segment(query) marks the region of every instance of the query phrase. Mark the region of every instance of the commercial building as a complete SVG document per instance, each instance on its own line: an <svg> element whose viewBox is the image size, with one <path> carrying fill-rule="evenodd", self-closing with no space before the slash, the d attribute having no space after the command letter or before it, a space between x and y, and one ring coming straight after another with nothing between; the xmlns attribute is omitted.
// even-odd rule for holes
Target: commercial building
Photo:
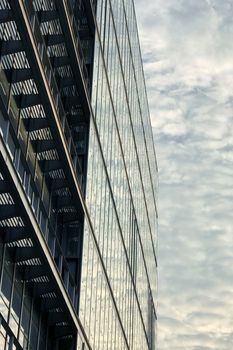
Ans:
<svg viewBox="0 0 233 350"><path fill-rule="evenodd" d="M157 169L133 0L0 0L0 349L9 350L53 350L96 349L117 350L130 349L156 350L157 238Z"/></svg>

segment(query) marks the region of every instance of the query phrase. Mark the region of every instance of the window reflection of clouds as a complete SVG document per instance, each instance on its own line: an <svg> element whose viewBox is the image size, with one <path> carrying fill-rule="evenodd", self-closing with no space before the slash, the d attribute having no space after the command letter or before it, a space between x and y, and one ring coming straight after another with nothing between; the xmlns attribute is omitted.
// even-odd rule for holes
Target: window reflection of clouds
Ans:
<svg viewBox="0 0 233 350"><path fill-rule="evenodd" d="M90 132L90 147L88 171L87 201L97 240L112 288L121 319L130 347L137 349L146 349L147 345L140 312L149 337L151 332L148 326L148 316L152 308L148 294L148 281L150 285L155 304L157 289L155 258L153 254L151 236L155 247L157 243L155 205L152 188L156 191L155 185L151 181L150 170L154 180L157 173L154 155L148 108L141 62L133 4L129 1L116 0L111 2L111 8L109 1L98 3L97 18L104 58L100 51L100 44L96 38L93 82L92 103L99 136L110 182L110 189L93 126ZM95 349L122 349L126 348L120 326L92 240L86 225L84 238L82 284L80 310L82 319L86 328L90 333L91 342ZM123 237L129 261L128 266L121 236L121 232ZM135 282L137 294L135 294L130 273L130 268ZM146 266L143 258L142 245L145 254ZM138 296L140 309L135 301ZM121 145L119 141L118 130L120 135ZM118 51L117 42L119 46L120 56ZM148 270L149 282L146 272ZM105 71L105 66L107 71L107 78Z"/></svg>

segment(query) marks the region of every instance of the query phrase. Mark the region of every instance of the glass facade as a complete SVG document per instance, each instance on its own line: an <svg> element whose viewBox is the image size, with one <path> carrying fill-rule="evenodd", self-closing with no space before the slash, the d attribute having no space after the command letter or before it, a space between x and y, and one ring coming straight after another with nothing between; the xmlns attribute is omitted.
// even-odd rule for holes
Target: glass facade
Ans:
<svg viewBox="0 0 233 350"><path fill-rule="evenodd" d="M153 349L155 340L156 316L155 308L157 288L156 271L156 249L157 245L156 184L157 169L155 157L141 60L133 2L129 0L97 1L97 32L95 42L94 65L92 92L92 103L94 118L90 126L89 154L87 180L87 195L86 199L95 235L94 242L87 223L85 227L84 240L80 316L94 349ZM98 245L98 253L94 246Z"/></svg>
<svg viewBox="0 0 233 350"><path fill-rule="evenodd" d="M0 0L0 282L0 349L60 350L107 349L111 350L136 349L154 350L156 346L157 246L157 168L133 0Z"/></svg>

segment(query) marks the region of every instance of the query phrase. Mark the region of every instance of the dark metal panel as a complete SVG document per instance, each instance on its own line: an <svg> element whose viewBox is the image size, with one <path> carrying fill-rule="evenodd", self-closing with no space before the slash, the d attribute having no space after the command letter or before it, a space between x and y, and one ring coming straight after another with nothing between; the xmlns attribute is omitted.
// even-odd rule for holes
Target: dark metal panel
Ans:
<svg viewBox="0 0 233 350"><path fill-rule="evenodd" d="M0 193L2 193L6 191L6 185L4 181L2 180L0 180Z"/></svg>
<svg viewBox="0 0 233 350"><path fill-rule="evenodd" d="M14 261L17 263L25 261L36 258L40 257L39 256L38 252L35 247L19 247L15 248L10 248L16 250L14 256Z"/></svg>
<svg viewBox="0 0 233 350"><path fill-rule="evenodd" d="M4 72L9 82L16 83L27 80L32 78L32 74L30 68L22 68L20 69L5 69Z"/></svg>
<svg viewBox="0 0 233 350"><path fill-rule="evenodd" d="M48 126L48 122L46 118L27 118L29 119L24 119L24 124L27 130L29 131L33 131L42 129L47 127ZM51 144L51 141L49 140L43 140L43 142L49 141ZM45 143L44 147L46 145Z"/></svg>
<svg viewBox="0 0 233 350"><path fill-rule="evenodd" d="M39 298L43 297L44 299L46 296L47 294L48 299L50 299L54 293L54 285L53 287L52 283L33 283L33 293L34 297ZM56 297L55 295L54 297Z"/></svg>
<svg viewBox="0 0 233 350"><path fill-rule="evenodd" d="M1 228L0 230L0 234L2 234L4 238L4 242L7 243L17 242L19 240L30 238L30 234L28 230L24 227L10 227L6 228Z"/></svg>
<svg viewBox="0 0 233 350"><path fill-rule="evenodd" d="M8 22L13 20L13 15L11 10L7 9L1 9L0 12L0 23L3 23Z"/></svg>
<svg viewBox="0 0 233 350"><path fill-rule="evenodd" d="M50 58L51 60L52 66L56 68L70 65L70 58L67 56L55 56Z"/></svg>
<svg viewBox="0 0 233 350"><path fill-rule="evenodd" d="M58 18L58 16L57 11L53 10L42 10L37 12L38 16L39 16L40 22L46 22L54 20Z"/></svg>
<svg viewBox="0 0 233 350"><path fill-rule="evenodd" d="M17 216L17 214L16 209L14 205L8 204L10 205L0 205L0 220L4 220L9 218Z"/></svg>
<svg viewBox="0 0 233 350"><path fill-rule="evenodd" d="M66 321L66 314L63 312L50 312L48 316L48 321L49 325L55 325L59 323L65 323Z"/></svg>
<svg viewBox="0 0 233 350"><path fill-rule="evenodd" d="M2 41L1 40L0 45L1 50L0 48L1 55L7 55L12 54L23 51L23 46L21 41L19 40L15 40L11 39L13 40Z"/></svg>
<svg viewBox="0 0 233 350"><path fill-rule="evenodd" d="M58 310L63 311L63 307L62 309L61 304L58 298L48 299L45 298L41 300L41 310L44 312L53 312L53 310Z"/></svg>
<svg viewBox="0 0 233 350"><path fill-rule="evenodd" d="M48 46L57 45L65 42L63 41L65 40L63 35L61 34L49 34L45 36L44 37L46 42Z"/></svg>
<svg viewBox="0 0 233 350"><path fill-rule="evenodd" d="M24 276L25 280L30 281L32 281L34 279L46 276L46 272L44 270L41 266L26 266L24 269Z"/></svg>
<svg viewBox="0 0 233 350"><path fill-rule="evenodd" d="M47 173L53 170L61 169L62 167L62 165L60 161L58 160L48 160L50 161L44 160L40 160L42 161L39 161L40 166L44 173Z"/></svg>
<svg viewBox="0 0 233 350"><path fill-rule="evenodd" d="M61 326L58 325L54 327L54 337L56 338L60 338L70 336L72 333L72 331L69 326Z"/></svg>
<svg viewBox="0 0 233 350"><path fill-rule="evenodd" d="M31 143L33 147L36 151L37 153L50 150L55 149L55 145L53 141L54 140L31 140Z"/></svg>
<svg viewBox="0 0 233 350"><path fill-rule="evenodd" d="M14 97L16 101L18 106L22 108L26 108L34 106L40 104L41 102L39 94L35 94L31 93L33 94L28 94L18 95L14 96Z"/></svg>

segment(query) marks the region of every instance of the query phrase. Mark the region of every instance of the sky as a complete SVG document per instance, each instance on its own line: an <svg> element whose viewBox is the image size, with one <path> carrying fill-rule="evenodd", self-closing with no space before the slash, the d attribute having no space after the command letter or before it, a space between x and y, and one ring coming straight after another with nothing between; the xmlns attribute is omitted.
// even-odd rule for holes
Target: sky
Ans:
<svg viewBox="0 0 233 350"><path fill-rule="evenodd" d="M233 350L233 0L135 0L146 81L159 169L159 247L158 260L159 270L158 319L158 350Z"/></svg>

